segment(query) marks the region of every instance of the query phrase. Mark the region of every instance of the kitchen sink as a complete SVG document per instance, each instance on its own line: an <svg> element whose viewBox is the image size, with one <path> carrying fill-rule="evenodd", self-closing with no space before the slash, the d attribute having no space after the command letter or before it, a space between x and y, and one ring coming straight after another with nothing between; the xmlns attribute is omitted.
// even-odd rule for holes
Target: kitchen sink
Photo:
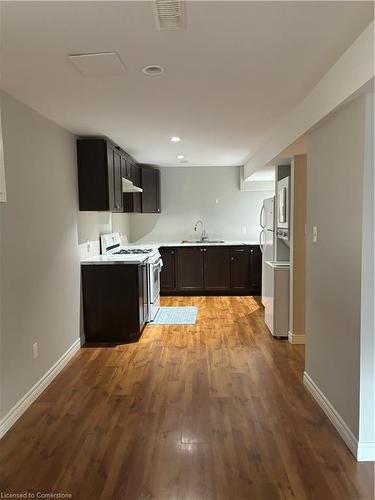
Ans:
<svg viewBox="0 0 375 500"><path fill-rule="evenodd" d="M202 245L207 244L216 244L225 243L225 241L223 240L203 240L205 241L198 240L195 240L191 241L184 241L181 243L192 244L198 244Z"/></svg>

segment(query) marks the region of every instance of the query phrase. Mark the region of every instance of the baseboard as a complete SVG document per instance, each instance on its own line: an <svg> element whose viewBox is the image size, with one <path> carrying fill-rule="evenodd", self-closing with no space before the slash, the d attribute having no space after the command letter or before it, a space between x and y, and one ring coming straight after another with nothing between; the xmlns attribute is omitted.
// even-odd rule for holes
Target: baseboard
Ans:
<svg viewBox="0 0 375 500"><path fill-rule="evenodd" d="M355 458L357 454L357 448L358 442L354 435L340 415L325 396L308 374L304 371L303 379L304 385L322 409L336 429L354 456Z"/></svg>
<svg viewBox="0 0 375 500"><path fill-rule="evenodd" d="M357 452L357 461L375 461L375 443L373 442L369 442L363 443L365 442L361 443L358 443Z"/></svg>
<svg viewBox="0 0 375 500"><path fill-rule="evenodd" d="M303 381L306 388L314 398L327 416L354 456L359 461L375 461L375 443L359 443L358 441L341 416L325 396L308 374L304 371Z"/></svg>
<svg viewBox="0 0 375 500"><path fill-rule="evenodd" d="M293 332L289 331L288 332L288 339L291 344L306 344L306 339L304 334L293 334Z"/></svg>
<svg viewBox="0 0 375 500"><path fill-rule="evenodd" d="M65 366L79 349L80 347L80 339L77 339L73 344L59 359L41 378L14 406L4 417L0 422L0 440L22 415L52 381Z"/></svg>

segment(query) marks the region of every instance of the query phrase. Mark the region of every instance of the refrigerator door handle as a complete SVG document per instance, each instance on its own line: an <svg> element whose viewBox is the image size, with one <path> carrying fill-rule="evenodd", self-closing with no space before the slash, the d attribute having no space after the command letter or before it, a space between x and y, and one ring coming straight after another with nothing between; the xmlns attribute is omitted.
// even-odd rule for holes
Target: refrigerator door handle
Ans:
<svg viewBox="0 0 375 500"><path fill-rule="evenodd" d="M264 218L264 215L265 207L263 203L260 213L260 225L263 230L265 227L265 222L263 222Z"/></svg>
<svg viewBox="0 0 375 500"><path fill-rule="evenodd" d="M263 254L264 250L262 242L262 236L265 230L263 228L259 235L259 241L260 249Z"/></svg>

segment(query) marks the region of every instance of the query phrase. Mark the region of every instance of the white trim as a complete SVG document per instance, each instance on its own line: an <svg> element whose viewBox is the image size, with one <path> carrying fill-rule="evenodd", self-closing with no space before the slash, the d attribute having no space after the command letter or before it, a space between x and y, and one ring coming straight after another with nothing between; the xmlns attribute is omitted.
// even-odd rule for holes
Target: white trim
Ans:
<svg viewBox="0 0 375 500"><path fill-rule="evenodd" d="M73 344L59 359L40 379L11 409L0 422L0 438L2 438L28 408L38 397L66 365L80 348L80 339L77 339Z"/></svg>
<svg viewBox="0 0 375 500"><path fill-rule="evenodd" d="M307 389L322 409L334 426L354 456L356 456L357 448L357 441L354 435L341 416L311 378L305 371L303 377L303 383Z"/></svg>
<svg viewBox="0 0 375 500"><path fill-rule="evenodd" d="M293 334L293 332L292 331L288 331L288 341L292 344L306 344L306 338L304 334Z"/></svg>
<svg viewBox="0 0 375 500"><path fill-rule="evenodd" d="M366 442L368 443L362 442L364 443L358 443L357 452L357 461L375 461L375 443L373 442Z"/></svg>
<svg viewBox="0 0 375 500"><path fill-rule="evenodd" d="M375 460L375 443L359 443L358 441L341 416L325 396L308 374L305 371L303 377L303 382L306 388L314 398L327 416L354 456L359 461L371 461Z"/></svg>

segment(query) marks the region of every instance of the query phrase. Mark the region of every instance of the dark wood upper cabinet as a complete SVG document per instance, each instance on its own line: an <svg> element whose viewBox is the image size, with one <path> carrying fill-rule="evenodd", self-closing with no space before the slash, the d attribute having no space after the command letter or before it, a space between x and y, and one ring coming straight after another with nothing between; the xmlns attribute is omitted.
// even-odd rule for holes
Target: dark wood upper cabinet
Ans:
<svg viewBox="0 0 375 500"><path fill-rule="evenodd" d="M142 213L160 213L161 210L160 205L160 171L156 168L150 167L152 166L140 165L141 175L141 186L143 190L141 194L141 209Z"/></svg>
<svg viewBox="0 0 375 500"><path fill-rule="evenodd" d="M251 246L250 249L250 288L254 294L261 294L262 267L262 256L261 251L259 246Z"/></svg>
<svg viewBox="0 0 375 500"><path fill-rule="evenodd" d="M113 154L113 178L114 176L113 183L113 201L112 212L123 212L123 196L122 183L121 160L121 153L116 149L114 149Z"/></svg>
<svg viewBox="0 0 375 500"><path fill-rule="evenodd" d="M160 213L160 171L156 168L149 165L138 165L130 155L112 143L108 138L92 138L77 139L77 153L79 196L79 208L83 211L104 211L138 213ZM122 178L130 180L134 185L143 189L143 193L123 193Z"/></svg>
<svg viewBox="0 0 375 500"><path fill-rule="evenodd" d="M161 290L166 291L171 291L176 289L176 279L175 262L176 250L173 248L164 247L159 249L163 263L163 266L161 270L160 281Z"/></svg>
<svg viewBox="0 0 375 500"><path fill-rule="evenodd" d="M230 262L231 262L230 270L231 276L231 289L249 289L250 280L249 269L250 264L249 261L249 247L245 246L239 246L237 247L232 247L231 250Z"/></svg>
<svg viewBox="0 0 375 500"><path fill-rule="evenodd" d="M202 290L204 287L204 255L203 248L197 247L181 247L177 249L177 259L176 263L177 277L177 288L180 290L190 291L197 290Z"/></svg>
<svg viewBox="0 0 375 500"><path fill-rule="evenodd" d="M226 290L230 288L231 281L230 278L230 247L203 247L204 259L204 288L207 290Z"/></svg>
<svg viewBox="0 0 375 500"><path fill-rule="evenodd" d="M79 209L83 211L104 211L123 212L122 182L122 174L121 153L115 145L105 138L77 139L77 156L78 176L79 198Z"/></svg>

